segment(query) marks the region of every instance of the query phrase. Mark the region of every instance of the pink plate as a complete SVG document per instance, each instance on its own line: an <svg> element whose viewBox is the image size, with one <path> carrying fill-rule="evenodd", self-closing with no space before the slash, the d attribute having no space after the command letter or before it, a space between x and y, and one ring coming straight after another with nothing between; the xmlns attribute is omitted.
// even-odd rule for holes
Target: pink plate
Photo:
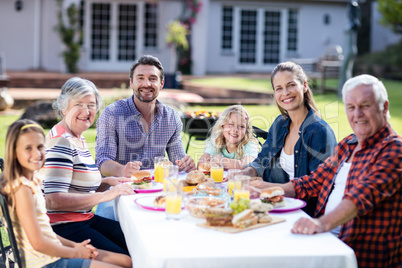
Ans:
<svg viewBox="0 0 402 268"><path fill-rule="evenodd" d="M283 207L281 207L275 208L269 212L287 212L296 210L302 208L306 206L306 202L302 200L293 198L285 197L284 198L286 205Z"/></svg>
<svg viewBox="0 0 402 268"><path fill-rule="evenodd" d="M154 207L153 203L156 197L157 196L143 196L145 197L140 197L134 200L134 203L145 209L155 211L165 211L165 208L160 208Z"/></svg>
<svg viewBox="0 0 402 268"><path fill-rule="evenodd" d="M154 199L155 201L156 196L143 196L145 197L140 197L134 200L134 203L145 209L155 211L165 211L165 208L158 208L153 205ZM184 209L184 206L182 206L182 209Z"/></svg>
<svg viewBox="0 0 402 268"><path fill-rule="evenodd" d="M163 190L163 184L157 183L153 183L153 184L152 188L148 189L135 189L133 190L137 193L152 193L159 192Z"/></svg>

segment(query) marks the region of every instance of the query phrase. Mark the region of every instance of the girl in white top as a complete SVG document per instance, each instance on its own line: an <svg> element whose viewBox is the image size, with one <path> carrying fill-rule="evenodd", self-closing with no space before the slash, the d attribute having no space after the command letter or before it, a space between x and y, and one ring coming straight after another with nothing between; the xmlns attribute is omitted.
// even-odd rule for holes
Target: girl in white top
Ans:
<svg viewBox="0 0 402 268"><path fill-rule="evenodd" d="M260 149L258 142L253 135L253 130L250 117L245 109L240 105L233 105L225 110L212 128L210 137L207 141L207 147L204 153L198 161L198 166L209 163L211 156L219 157L225 169L242 169L256 158Z"/></svg>
<svg viewBox="0 0 402 268"><path fill-rule="evenodd" d="M14 122L8 129L6 139L6 153L4 169L0 179L1 191L6 198L9 206L14 231L19 249L23 267L114 267L132 267L131 258L126 255L99 250L90 245L89 239L80 243L76 243L56 235L50 226L49 218L46 214L45 201L42 194L39 180L34 177L34 173L42 167L45 159L45 137L42 128L32 120L25 119Z"/></svg>

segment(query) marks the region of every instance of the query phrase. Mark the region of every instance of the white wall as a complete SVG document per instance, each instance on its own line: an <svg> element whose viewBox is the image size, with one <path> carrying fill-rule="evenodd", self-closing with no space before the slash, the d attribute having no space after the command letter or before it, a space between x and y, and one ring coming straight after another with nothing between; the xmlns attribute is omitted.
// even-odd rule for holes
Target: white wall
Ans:
<svg viewBox="0 0 402 268"><path fill-rule="evenodd" d="M343 46L344 40L344 31L347 25L347 7L346 3L327 4L328 3L316 4L301 4L297 2L275 3L247 2L240 3L237 6L248 6L268 8L272 8L277 10L285 8L299 8L299 44L297 56L303 58L317 58L321 56L329 45L337 44ZM208 44L206 73L230 73L237 71L237 57L236 52L227 54L221 53L221 14L223 2L214 1L210 3L208 22L209 20L208 31ZM330 14L330 24L324 25L324 14ZM264 72L270 71L273 67L265 66L255 71ZM284 61L295 56L284 53L284 58L280 61Z"/></svg>
<svg viewBox="0 0 402 268"><path fill-rule="evenodd" d="M377 9L377 2L373 2L372 4L371 33L371 51L380 51L384 50L387 46L391 44L398 43L402 38L402 34L395 34L391 29L380 24L379 21L382 16L380 12Z"/></svg>

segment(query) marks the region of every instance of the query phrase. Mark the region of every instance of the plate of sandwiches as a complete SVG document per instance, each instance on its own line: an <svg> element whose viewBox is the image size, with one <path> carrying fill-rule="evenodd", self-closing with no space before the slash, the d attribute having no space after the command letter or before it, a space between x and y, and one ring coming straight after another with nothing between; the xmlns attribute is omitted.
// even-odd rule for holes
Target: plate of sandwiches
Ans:
<svg viewBox="0 0 402 268"><path fill-rule="evenodd" d="M133 181L127 183L133 188L136 193L150 193L159 192L163 190L163 184L159 184L152 181L152 175L150 171L148 170L141 170L132 174L131 180Z"/></svg>
<svg viewBox="0 0 402 268"><path fill-rule="evenodd" d="M260 193L260 198L263 203L267 203L272 205L274 209L269 212L287 212L296 210L302 208L306 206L306 202L302 200L293 198L285 197L284 196L284 192L282 188L280 187L271 187L264 190Z"/></svg>

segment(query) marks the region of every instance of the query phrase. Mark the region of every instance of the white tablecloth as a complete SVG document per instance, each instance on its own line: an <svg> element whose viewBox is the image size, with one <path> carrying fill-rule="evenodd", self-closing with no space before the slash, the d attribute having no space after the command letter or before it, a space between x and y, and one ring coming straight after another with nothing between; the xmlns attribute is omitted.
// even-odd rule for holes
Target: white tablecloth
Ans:
<svg viewBox="0 0 402 268"><path fill-rule="evenodd" d="M310 268L337 267L352 268L357 266L356 260L353 250L333 235L329 233L313 235L297 235L290 232L295 221L306 214L301 210L284 213L271 214L286 219L285 222L235 234L225 233L200 227L195 224L206 221L191 217L185 209L182 213L181 219L177 221L165 219L165 213L143 209L134 203L134 199L148 195L157 196L158 192L153 194L138 194L134 196L122 196L116 199L116 204L117 215L126 238L129 251L133 259L133 267L139 268L158 267L203 267L279 267L306 267Z"/></svg>

